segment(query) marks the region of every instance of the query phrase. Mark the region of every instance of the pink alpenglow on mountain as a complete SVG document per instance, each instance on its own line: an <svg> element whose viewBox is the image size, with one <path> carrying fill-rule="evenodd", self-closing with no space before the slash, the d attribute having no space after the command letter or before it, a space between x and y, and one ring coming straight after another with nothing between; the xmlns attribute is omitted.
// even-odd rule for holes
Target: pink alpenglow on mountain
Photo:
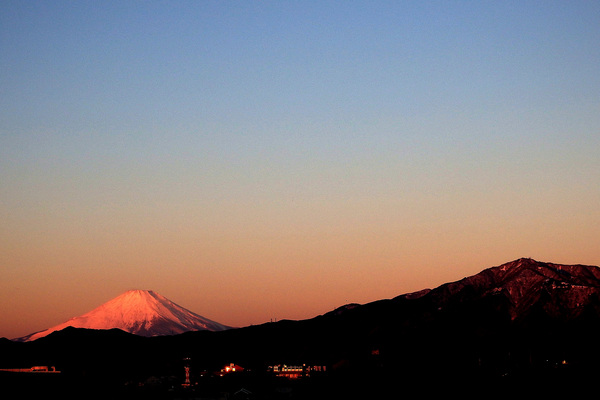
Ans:
<svg viewBox="0 0 600 400"><path fill-rule="evenodd" d="M22 341L32 341L68 327L92 329L110 329L117 328L130 333L142 336L156 336L180 334L189 331L205 330L214 331L220 331L232 328L203 317L184 308L174 303L162 295L149 290L130 290L87 313L51 328L25 336L15 340Z"/></svg>

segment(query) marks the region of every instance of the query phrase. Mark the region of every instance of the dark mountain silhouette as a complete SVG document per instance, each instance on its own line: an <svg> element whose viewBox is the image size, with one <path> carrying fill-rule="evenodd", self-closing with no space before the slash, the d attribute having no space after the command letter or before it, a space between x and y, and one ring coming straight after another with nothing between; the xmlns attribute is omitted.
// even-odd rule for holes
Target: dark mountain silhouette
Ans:
<svg viewBox="0 0 600 400"><path fill-rule="evenodd" d="M458 392L472 395L506 394L518 389L523 395L524 386L534 394L566 392L571 395L578 390L587 390L599 374L600 344L600 268L593 266L551 264L528 259L520 259L438 287L362 305L351 304L308 320L294 321L287 320L218 332L200 331L160 337L141 337L118 330L107 331L67 328L26 344L0 340L0 368L37 365L56 365L62 372L70 387L88 387L103 381L105 390L127 387L126 382L139 382L151 376L173 376L183 382L183 359L190 358L193 371L212 371L232 362L244 367L248 386L261 382L263 389L272 383L266 375L267 366L282 363L294 365L327 365L327 376L296 393L296 398L326 398L359 395L368 397L412 390L425 394Z"/></svg>

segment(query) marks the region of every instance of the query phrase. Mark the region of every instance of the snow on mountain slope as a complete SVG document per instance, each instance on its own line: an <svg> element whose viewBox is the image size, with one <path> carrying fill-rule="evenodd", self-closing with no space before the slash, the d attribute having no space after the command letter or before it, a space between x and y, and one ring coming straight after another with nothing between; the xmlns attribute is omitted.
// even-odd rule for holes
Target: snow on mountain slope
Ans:
<svg viewBox="0 0 600 400"><path fill-rule="evenodd" d="M566 265L541 262L527 258L522 258L499 266L486 269L475 275L464 278L458 281L444 284L428 292L423 298L429 301L437 308L442 309L450 306L455 307L459 304L472 304L477 301L494 299L499 304L505 304L512 320L522 318L532 311L538 309L551 316L562 315L566 318L573 318L586 311L596 310L600 312L598 301L600 297L600 268L595 266L577 265Z"/></svg>
<svg viewBox="0 0 600 400"><path fill-rule="evenodd" d="M69 320L54 327L16 339L18 341L32 341L45 336L53 332L69 327L92 329L108 329L117 328L127 332L143 336L154 336L178 334L188 331L202 330L219 331L231 328L205 318L178 305L161 295L149 290L130 290L87 313Z"/></svg>

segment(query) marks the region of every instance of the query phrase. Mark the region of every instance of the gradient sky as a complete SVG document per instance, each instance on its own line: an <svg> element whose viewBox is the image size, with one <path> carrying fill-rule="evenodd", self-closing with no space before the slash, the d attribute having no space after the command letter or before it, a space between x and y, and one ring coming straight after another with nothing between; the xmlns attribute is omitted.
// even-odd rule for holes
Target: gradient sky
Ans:
<svg viewBox="0 0 600 400"><path fill-rule="evenodd" d="M42 330L88 311L132 288L150 289L193 311L224 324L242 326L278 319L308 319L350 302L364 303L439 285L521 257L559 263L600 265L600 2L594 1L273 1L67 1L4 1L0 5L0 336L11 338Z"/></svg>

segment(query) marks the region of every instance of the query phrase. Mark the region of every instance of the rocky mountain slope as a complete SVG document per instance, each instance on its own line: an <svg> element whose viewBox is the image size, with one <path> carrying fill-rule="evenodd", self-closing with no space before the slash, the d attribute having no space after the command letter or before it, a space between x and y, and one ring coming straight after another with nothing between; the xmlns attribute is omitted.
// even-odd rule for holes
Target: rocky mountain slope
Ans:
<svg viewBox="0 0 600 400"><path fill-rule="evenodd" d="M576 318L590 306L597 312L598 294L600 290L600 268L594 266L574 265L564 265L541 262L524 258L485 270L473 276L465 278L459 281L445 284L426 294L432 302L440 305L485 300L506 303L508 312L512 320L524 318L536 307L541 307L548 316L570 319Z"/></svg>

